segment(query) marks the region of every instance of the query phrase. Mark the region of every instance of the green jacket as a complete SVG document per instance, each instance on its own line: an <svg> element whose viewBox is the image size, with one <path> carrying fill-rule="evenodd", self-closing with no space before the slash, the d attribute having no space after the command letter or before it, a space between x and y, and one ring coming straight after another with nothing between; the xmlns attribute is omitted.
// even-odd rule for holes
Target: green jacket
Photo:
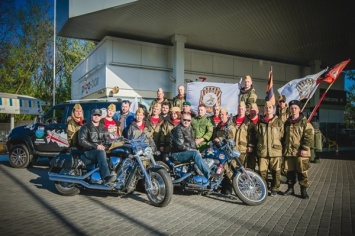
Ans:
<svg viewBox="0 0 355 236"><path fill-rule="evenodd" d="M247 148L249 147L253 148L255 140L255 134L253 130L254 125L250 119L246 116L242 124L238 127L236 124L236 117L238 116L234 116L232 122L233 120L233 125L234 127L233 132L234 132L233 136L236 144L234 148L234 149L238 150L242 153L246 153L247 152Z"/></svg>
<svg viewBox="0 0 355 236"><path fill-rule="evenodd" d="M182 112L183 105L183 103L186 99L186 96L185 96L182 98L181 99L178 95L173 98L172 107L179 107Z"/></svg>
<svg viewBox="0 0 355 236"><path fill-rule="evenodd" d="M166 153L171 152L171 131L175 126L172 122L171 120L165 120L161 127L160 140L159 148L160 147L164 147L164 152Z"/></svg>
<svg viewBox="0 0 355 236"><path fill-rule="evenodd" d="M156 146L156 147L160 147L160 141L161 129L164 122L164 120L161 116L159 119L158 123L154 126L155 125L151 122L150 117L148 117L145 123L147 126L147 130L150 135L150 137L152 137Z"/></svg>
<svg viewBox="0 0 355 236"><path fill-rule="evenodd" d="M224 139L234 139L235 132L235 128L230 117L224 126L221 121L216 127L215 127L213 135L213 141L216 137L217 138L222 141Z"/></svg>
<svg viewBox="0 0 355 236"><path fill-rule="evenodd" d="M281 108L278 106L275 108L277 109L276 114L283 122L287 122L286 121L288 118L290 114L288 106L284 107L286 108Z"/></svg>
<svg viewBox="0 0 355 236"><path fill-rule="evenodd" d="M77 122L70 116L67 120L68 125L67 126L67 138L69 146L70 147L79 147L78 138L78 132L82 125Z"/></svg>
<svg viewBox="0 0 355 236"><path fill-rule="evenodd" d="M310 149L313 145L314 137L314 130L312 126L302 113L299 118L294 121L292 121L290 116L286 121L284 125L283 151L283 157L295 157L300 156L300 151L303 150L308 151L309 158L311 154Z"/></svg>
<svg viewBox="0 0 355 236"><path fill-rule="evenodd" d="M209 118L206 115L202 117L198 116L192 118L191 126L192 125L195 136L196 139L200 138L204 138L204 141L200 143L197 146L197 148L201 151L203 151L206 147L207 149L207 142L209 142L212 137L213 133L213 129L214 127Z"/></svg>
<svg viewBox="0 0 355 236"><path fill-rule="evenodd" d="M282 157L282 140L284 133L284 125L282 121L278 116L275 116L268 122L265 121L264 117L261 118L258 123L254 126L256 133L256 152L258 157Z"/></svg>

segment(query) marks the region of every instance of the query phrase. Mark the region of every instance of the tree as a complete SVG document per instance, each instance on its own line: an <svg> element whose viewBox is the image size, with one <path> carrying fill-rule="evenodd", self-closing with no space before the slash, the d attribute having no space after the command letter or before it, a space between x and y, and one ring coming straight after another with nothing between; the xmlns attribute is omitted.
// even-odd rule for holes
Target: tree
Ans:
<svg viewBox="0 0 355 236"><path fill-rule="evenodd" d="M347 90L347 104L345 107L345 113L344 122L347 128L355 128L355 84L352 84ZM350 80L355 82L355 70L348 70L346 73L346 79Z"/></svg>
<svg viewBox="0 0 355 236"><path fill-rule="evenodd" d="M52 13L49 6L38 2L34 0L27 0L25 4L16 9L12 0L0 1L0 82L0 92L29 95L45 101L52 101L53 95L53 23L51 17ZM58 37L56 42L57 46L56 57L56 101L60 102L70 99L71 83L71 71L87 54L95 46L93 42ZM21 119L31 118L29 116L17 115L16 118ZM4 118L3 114L0 118Z"/></svg>

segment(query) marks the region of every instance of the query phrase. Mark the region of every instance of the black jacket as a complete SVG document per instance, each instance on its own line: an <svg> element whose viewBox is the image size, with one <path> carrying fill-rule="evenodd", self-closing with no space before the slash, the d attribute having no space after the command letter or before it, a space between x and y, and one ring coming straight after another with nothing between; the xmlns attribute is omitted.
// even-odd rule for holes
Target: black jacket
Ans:
<svg viewBox="0 0 355 236"><path fill-rule="evenodd" d="M180 152L189 150L194 149L196 149L195 138L195 136L193 130L191 126L187 127L185 127L181 124L179 124L171 130L171 140L172 152Z"/></svg>
<svg viewBox="0 0 355 236"><path fill-rule="evenodd" d="M88 122L80 128L78 136L79 145L86 150L89 150L96 149L98 145L103 144L105 140L105 135L107 132L105 126L101 124L98 125L100 126L95 127L92 122Z"/></svg>

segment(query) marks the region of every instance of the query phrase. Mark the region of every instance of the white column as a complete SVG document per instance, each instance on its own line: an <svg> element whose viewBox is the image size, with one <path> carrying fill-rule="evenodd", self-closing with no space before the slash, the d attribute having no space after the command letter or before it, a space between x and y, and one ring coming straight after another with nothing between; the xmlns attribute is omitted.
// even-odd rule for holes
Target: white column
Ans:
<svg viewBox="0 0 355 236"><path fill-rule="evenodd" d="M174 90L173 94L174 94L175 97L177 94L177 90L178 86L183 85L184 85L184 79L185 81L184 72L184 53L186 38L187 37L183 35L179 35L175 34L172 38L172 42L174 47L173 53L174 52L173 58L174 56L173 72L173 76L175 80L175 86L173 86Z"/></svg>

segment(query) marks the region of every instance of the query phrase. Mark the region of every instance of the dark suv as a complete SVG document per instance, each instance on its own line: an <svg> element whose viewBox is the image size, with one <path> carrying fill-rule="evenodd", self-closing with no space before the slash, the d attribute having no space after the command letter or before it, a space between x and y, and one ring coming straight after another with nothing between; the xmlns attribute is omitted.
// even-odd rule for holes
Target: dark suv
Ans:
<svg viewBox="0 0 355 236"><path fill-rule="evenodd" d="M91 110L96 108L101 109L106 109L113 102L116 106L117 111L119 111L121 107L121 100L103 100L97 99L99 100L75 101L70 101L56 105L49 110L42 116L39 117L34 124L27 125L14 128L10 133L6 142L7 150L9 150L9 161L12 166L16 168L26 168L31 162L35 162L38 157L45 157L52 158L62 151L68 148L67 133L66 134L67 124L67 118L71 115L73 107L76 103L80 103L84 112L84 117L86 121L90 121L90 116Z"/></svg>

